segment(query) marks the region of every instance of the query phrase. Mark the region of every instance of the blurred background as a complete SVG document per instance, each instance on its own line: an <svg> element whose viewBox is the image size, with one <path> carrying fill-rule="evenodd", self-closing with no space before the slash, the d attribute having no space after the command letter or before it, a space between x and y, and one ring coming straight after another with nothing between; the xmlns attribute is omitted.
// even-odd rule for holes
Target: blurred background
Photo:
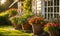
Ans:
<svg viewBox="0 0 60 36"><path fill-rule="evenodd" d="M1 12L5 10L10 9L9 6L12 4L14 0L0 0L0 12ZM11 8L17 8L17 4L18 3L14 4Z"/></svg>

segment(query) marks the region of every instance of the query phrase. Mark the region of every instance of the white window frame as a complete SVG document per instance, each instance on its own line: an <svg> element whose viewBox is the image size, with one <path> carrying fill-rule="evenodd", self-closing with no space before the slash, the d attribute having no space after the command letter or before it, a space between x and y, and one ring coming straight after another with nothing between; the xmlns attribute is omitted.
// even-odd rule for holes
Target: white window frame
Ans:
<svg viewBox="0 0 60 36"><path fill-rule="evenodd" d="M45 3L44 2L45 0L42 0L42 13L44 15L44 17L46 17L47 20L48 18L51 19L51 17L53 18L55 18L55 15L54 14L56 14L57 17L57 13L59 15L60 14L60 4L59 4L59 6L54 6L54 4L53 4L53 6L48 6L48 3L47 3L47 7L45 7ZM51 13L51 12L48 12L48 7L53 7L53 12ZM59 7L59 12L54 12L54 7ZM46 10L47 12L45 12L45 8L47 8L47 10ZM53 0L53 3L54 3L54 0ZM51 16L52 13L53 15ZM45 16L45 14L47 15ZM49 14L49 16L48 15ZM60 0L59 1L60 1ZM47 1L48 2L48 1ZM60 2L59 3L60 3ZM57 11L57 10L56 10Z"/></svg>

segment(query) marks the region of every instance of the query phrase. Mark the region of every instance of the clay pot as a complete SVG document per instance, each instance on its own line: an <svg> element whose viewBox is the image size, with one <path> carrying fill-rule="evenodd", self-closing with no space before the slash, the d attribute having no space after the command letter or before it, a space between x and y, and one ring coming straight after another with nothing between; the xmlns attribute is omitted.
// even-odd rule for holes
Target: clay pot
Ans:
<svg viewBox="0 0 60 36"><path fill-rule="evenodd" d="M32 26L27 22L26 23L22 25L22 29L25 31L27 31L32 30Z"/></svg>
<svg viewBox="0 0 60 36"><path fill-rule="evenodd" d="M49 32L48 30L49 35L52 36L57 36L57 32L55 31L50 30Z"/></svg>
<svg viewBox="0 0 60 36"><path fill-rule="evenodd" d="M43 27L39 24L32 24L32 27L34 35L38 35L42 33L43 31Z"/></svg>
<svg viewBox="0 0 60 36"><path fill-rule="evenodd" d="M12 26L16 29L22 29L22 26L18 24L12 23Z"/></svg>

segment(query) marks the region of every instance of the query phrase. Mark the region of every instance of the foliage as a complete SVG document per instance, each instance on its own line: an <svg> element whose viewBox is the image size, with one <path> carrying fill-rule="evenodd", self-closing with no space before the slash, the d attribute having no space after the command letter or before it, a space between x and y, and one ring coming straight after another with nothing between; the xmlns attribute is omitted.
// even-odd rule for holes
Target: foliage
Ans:
<svg viewBox="0 0 60 36"><path fill-rule="evenodd" d="M24 23L28 22L29 18L35 15L32 13L26 13L24 14L23 15L19 17L19 22L17 23L22 24L26 24Z"/></svg>
<svg viewBox="0 0 60 36"><path fill-rule="evenodd" d="M13 16L15 16L17 14L17 10L15 9L10 9L12 10L8 10L7 13L7 15L8 13L10 17Z"/></svg>
<svg viewBox="0 0 60 36"><path fill-rule="evenodd" d="M9 25L10 23L9 19L7 18L9 18L8 15L9 14L2 16L0 16L0 25Z"/></svg>
<svg viewBox="0 0 60 36"><path fill-rule="evenodd" d="M35 14L30 13L26 13L21 16L15 17L10 18L10 21L17 24L23 24L27 22L29 18L33 16Z"/></svg>
<svg viewBox="0 0 60 36"><path fill-rule="evenodd" d="M0 29L0 36L13 36L11 35L16 36L32 36L32 34L30 33L26 33L21 30L16 30L12 28L14 27L10 26L1 26ZM4 29L4 27L5 27L5 28Z"/></svg>
<svg viewBox="0 0 60 36"><path fill-rule="evenodd" d="M50 31L50 30L54 31L58 30L58 24L51 22L49 24L48 22L45 26L44 24L44 31Z"/></svg>
<svg viewBox="0 0 60 36"><path fill-rule="evenodd" d="M18 12L14 9L9 9L11 10L8 10L4 12L0 13L0 25L5 25L9 24L10 26L11 23L9 19L10 16L11 18L10 14L11 15L15 16L17 13Z"/></svg>
<svg viewBox="0 0 60 36"><path fill-rule="evenodd" d="M28 13L25 13L21 16L25 18L29 18L35 15L31 12L26 12Z"/></svg>
<svg viewBox="0 0 60 36"><path fill-rule="evenodd" d="M22 8L23 12L32 12L32 6L31 1L33 0L24 0L23 3Z"/></svg>
<svg viewBox="0 0 60 36"><path fill-rule="evenodd" d="M57 19L56 18L52 18L48 21L52 22L57 23Z"/></svg>
<svg viewBox="0 0 60 36"><path fill-rule="evenodd" d="M14 17L11 17L10 20L12 23L18 24L18 18Z"/></svg>
<svg viewBox="0 0 60 36"><path fill-rule="evenodd" d="M17 9L13 8L14 9L10 9L5 11L1 13L0 12L0 16L3 16L5 15L12 16L10 15L15 16L17 13Z"/></svg>
<svg viewBox="0 0 60 36"><path fill-rule="evenodd" d="M29 21L30 24L39 24L43 25L45 21L43 20L45 19L38 16L36 16L29 19Z"/></svg>

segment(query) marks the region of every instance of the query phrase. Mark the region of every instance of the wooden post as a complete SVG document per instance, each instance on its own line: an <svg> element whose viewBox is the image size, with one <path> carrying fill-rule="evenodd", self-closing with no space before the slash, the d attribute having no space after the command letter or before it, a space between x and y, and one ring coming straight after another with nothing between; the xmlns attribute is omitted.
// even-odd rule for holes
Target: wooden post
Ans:
<svg viewBox="0 0 60 36"><path fill-rule="evenodd" d="M36 0L32 0L32 11L36 16L37 12L36 14L37 10L36 5Z"/></svg>
<svg viewBox="0 0 60 36"><path fill-rule="evenodd" d="M22 15L22 9L21 11L22 7L21 9L22 3L20 0L18 2L18 14L21 15Z"/></svg>

